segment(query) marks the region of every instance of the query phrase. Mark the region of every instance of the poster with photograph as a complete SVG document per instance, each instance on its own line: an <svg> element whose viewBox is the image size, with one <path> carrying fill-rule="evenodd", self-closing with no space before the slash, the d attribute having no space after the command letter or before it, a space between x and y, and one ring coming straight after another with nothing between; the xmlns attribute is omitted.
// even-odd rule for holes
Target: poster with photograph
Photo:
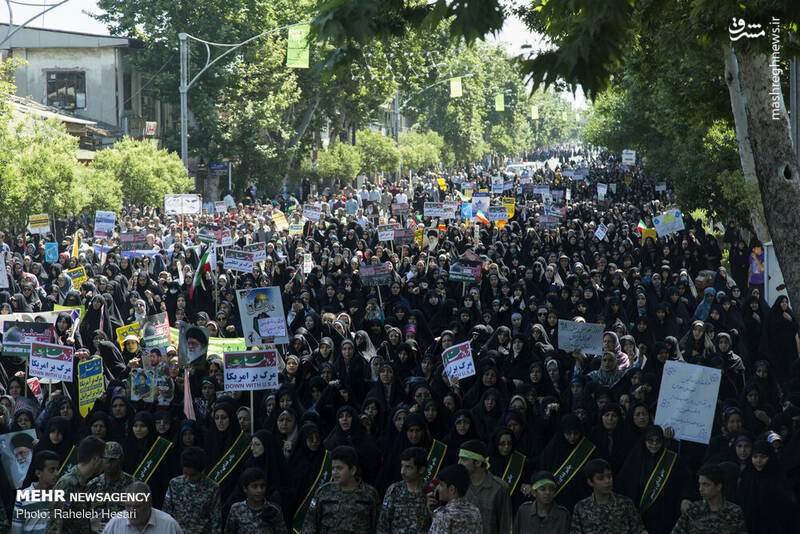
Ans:
<svg viewBox="0 0 800 534"><path fill-rule="evenodd" d="M133 369L131 372L131 400L136 401L153 402L155 397L156 386L154 378L151 372L143 369Z"/></svg>
<svg viewBox="0 0 800 534"><path fill-rule="evenodd" d="M268 343L280 344L288 343L289 339L286 333L285 322L286 315L284 311L281 293L281 288L273 286L249 289L237 290L237 299L244 338L247 346L262 345ZM283 329L284 335L276 335L274 339L264 338L260 335L259 318L283 319Z"/></svg>
<svg viewBox="0 0 800 534"><path fill-rule="evenodd" d="M17 489L21 488L33 458L33 450L37 441L35 430L29 429L21 431L8 433L0 435L0 460L3 464L4 470L10 484Z"/></svg>

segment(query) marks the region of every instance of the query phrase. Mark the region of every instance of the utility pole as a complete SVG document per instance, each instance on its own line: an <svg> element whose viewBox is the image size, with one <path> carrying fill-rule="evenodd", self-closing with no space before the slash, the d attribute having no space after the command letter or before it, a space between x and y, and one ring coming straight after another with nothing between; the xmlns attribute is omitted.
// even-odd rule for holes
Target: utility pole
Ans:
<svg viewBox="0 0 800 534"><path fill-rule="evenodd" d="M399 89L396 89L394 99L394 136L396 144L399 146L399 106L400 108L399 99Z"/></svg>
<svg viewBox="0 0 800 534"><path fill-rule="evenodd" d="M188 169L188 94L188 87L187 83L188 73L188 34L182 32L179 34L180 48L180 80L179 91L180 95L181 129L181 154L183 165Z"/></svg>

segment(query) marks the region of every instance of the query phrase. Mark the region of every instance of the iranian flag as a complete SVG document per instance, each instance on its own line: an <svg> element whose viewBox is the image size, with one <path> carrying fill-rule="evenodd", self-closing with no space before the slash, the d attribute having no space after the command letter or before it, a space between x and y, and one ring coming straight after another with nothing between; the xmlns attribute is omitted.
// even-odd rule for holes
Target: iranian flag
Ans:
<svg viewBox="0 0 800 534"><path fill-rule="evenodd" d="M195 273L190 290L190 299L193 298L193 294L199 282L205 290L202 277L203 273L211 271L211 264L209 260L210 252L210 246L205 248L206 249L200 259L200 261Z"/></svg>
<svg viewBox="0 0 800 534"><path fill-rule="evenodd" d="M478 210L476 216L475 214L475 219L485 224L489 225L490 223L489 219L487 218L481 210Z"/></svg>
<svg viewBox="0 0 800 534"><path fill-rule="evenodd" d="M643 220L641 218L637 226L637 230L640 232L647 228L647 227Z"/></svg>

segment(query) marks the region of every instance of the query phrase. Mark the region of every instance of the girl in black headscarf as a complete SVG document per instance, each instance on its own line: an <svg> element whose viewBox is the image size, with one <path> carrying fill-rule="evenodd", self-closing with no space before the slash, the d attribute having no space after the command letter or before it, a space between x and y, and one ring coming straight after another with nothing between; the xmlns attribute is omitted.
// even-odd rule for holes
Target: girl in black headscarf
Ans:
<svg viewBox="0 0 800 534"><path fill-rule="evenodd" d="M671 531L680 514L681 505L689 503L693 497L693 486L687 469L678 454L666 448L667 441L661 428L650 424L644 434L629 453L621 470L616 478L620 492L632 499L634 503L642 509L643 494L654 474L660 477L667 476L661 490L654 501L649 501L642 513L642 517L648 532L656 534L666 534Z"/></svg>
<svg viewBox="0 0 800 534"><path fill-rule="evenodd" d="M49 450L58 454L60 463L63 463L69 455L72 448L75 444L72 435L72 428L69 421L64 417L56 415L50 418L44 426L44 430L41 434L41 439L35 448L35 453L44 450Z"/></svg>
<svg viewBox="0 0 800 534"><path fill-rule="evenodd" d="M769 313L766 332L769 346L769 359L777 376L788 379L791 364L797 359L800 351L800 335L797 322L789 305L788 297L781 295L776 300Z"/></svg>
<svg viewBox="0 0 800 534"><path fill-rule="evenodd" d="M768 442L762 440L754 442L750 463L742 473L737 492L737 502L742 506L748 533L753 534L776 534L797 532L797 521L793 512L797 503L772 447Z"/></svg>
<svg viewBox="0 0 800 534"><path fill-rule="evenodd" d="M83 339L90 339L94 330L102 330L108 339L113 339L115 335L111 321L108 312L105 308L105 301L101 295L94 295L87 307L83 318L80 325L80 332Z"/></svg>
<svg viewBox="0 0 800 534"><path fill-rule="evenodd" d="M234 406L226 401L216 405L213 411L209 429L206 439L207 460L209 469L218 463L230 449L240 434L241 428L236 415ZM244 465L241 461L222 482L220 486L221 495L230 496L238 482L239 476Z"/></svg>
<svg viewBox="0 0 800 534"><path fill-rule="evenodd" d="M291 466L292 472L291 477L287 479L289 484L289 492L285 499L284 514L287 524L291 524L293 516L304 500L310 501L313 496L310 492L319 473L325 456L325 450L322 443L321 434L317 425L313 423L305 423L300 430L300 436L297 446L292 453L287 464Z"/></svg>
<svg viewBox="0 0 800 534"><path fill-rule="evenodd" d="M355 409L351 406L345 405L338 409L336 417L337 424L324 441L325 448L330 451L341 445L349 445L357 450L359 457L361 476L364 481L371 484L375 481L379 470L381 455L373 439L365 430Z"/></svg>
<svg viewBox="0 0 800 534"><path fill-rule="evenodd" d="M588 452L591 448L586 442L585 434L582 423L578 417L569 413L561 418L558 429L539 457L538 464L539 470L548 471L558 476L558 470L573 451L579 452L584 446ZM571 510L577 502L589 495L590 489L583 478L580 471L585 462L594 457L596 452L586 455L575 455L576 460L573 467L577 466L577 474L560 486L556 496L558 503Z"/></svg>

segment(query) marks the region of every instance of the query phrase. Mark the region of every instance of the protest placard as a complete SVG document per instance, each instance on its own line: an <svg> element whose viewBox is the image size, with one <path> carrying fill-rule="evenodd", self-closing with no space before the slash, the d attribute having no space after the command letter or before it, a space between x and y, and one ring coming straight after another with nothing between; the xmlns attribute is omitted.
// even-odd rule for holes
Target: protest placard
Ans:
<svg viewBox="0 0 800 534"><path fill-rule="evenodd" d="M549 195L550 193L550 189L549 185L545 185L535 184L533 188L533 193L536 194L545 195Z"/></svg>
<svg viewBox="0 0 800 534"><path fill-rule="evenodd" d="M121 250L125 251L128 250L139 250L147 248L147 232L126 232L119 235Z"/></svg>
<svg viewBox="0 0 800 534"><path fill-rule="evenodd" d="M608 227L603 223L600 223L597 228L594 235L601 241L604 239L608 231Z"/></svg>
<svg viewBox="0 0 800 534"><path fill-rule="evenodd" d="M503 194L503 185L504 181L502 177L498 176L491 177L491 192L494 194Z"/></svg>
<svg viewBox="0 0 800 534"><path fill-rule="evenodd" d="M44 244L45 246L45 261L51 263L57 262L59 253L58 248L58 243L54 242L48 242Z"/></svg>
<svg viewBox="0 0 800 534"><path fill-rule="evenodd" d="M450 265L449 276L449 281L454 282L462 281L465 282L473 282L480 283L482 272L482 268L480 265L476 266L468 266L458 263Z"/></svg>
<svg viewBox="0 0 800 534"><path fill-rule="evenodd" d="M675 430L675 439L692 441L698 443L708 444L712 430L722 372L718 369L676 361L668 360L664 365L655 418L654 423L664 428L671 427Z"/></svg>
<svg viewBox="0 0 800 534"><path fill-rule="evenodd" d="M26 380L27 385L29 389L34 395L40 404L44 401L44 396L39 379L35 377L31 377Z"/></svg>
<svg viewBox="0 0 800 534"><path fill-rule="evenodd" d="M401 245L404 244L410 244L414 242L415 234L415 229L394 229L394 242L395 242Z"/></svg>
<svg viewBox="0 0 800 534"><path fill-rule="evenodd" d="M392 241L394 238L394 230L400 226L393 223L385 224L377 226L378 238L381 241Z"/></svg>
<svg viewBox="0 0 800 534"><path fill-rule="evenodd" d="M94 229L93 236L96 238L101 238L108 239L112 237L114 230L116 216L116 212L106 211L101 211L97 210L95 216Z"/></svg>
<svg viewBox="0 0 800 534"><path fill-rule="evenodd" d="M655 185L655 191L657 192L661 192L661 191L665 192L666 190L666 183L664 182L660 182Z"/></svg>
<svg viewBox="0 0 800 534"><path fill-rule="evenodd" d="M510 219L514 217L515 211L515 199L512 197L503 197L501 203L506 208L507 214L507 218Z"/></svg>
<svg viewBox="0 0 800 534"><path fill-rule="evenodd" d="M669 210L653 218L653 223L658 236L661 237L680 231L684 230L685 228L681 212L677 209Z"/></svg>
<svg viewBox="0 0 800 534"><path fill-rule="evenodd" d="M435 217L442 217L444 213L444 204L441 202L425 202L423 205L423 212L424 216Z"/></svg>
<svg viewBox="0 0 800 534"><path fill-rule="evenodd" d="M156 387L154 374L150 371L143 369L132 369L130 376L130 397L132 401L154 402L156 394Z"/></svg>
<svg viewBox="0 0 800 534"><path fill-rule="evenodd" d="M157 351L161 357L165 357L168 348L171 344L169 324L166 312L162 312L147 317L141 326L140 333L141 338L140 345L141 349L151 355L153 351Z"/></svg>
<svg viewBox="0 0 800 534"><path fill-rule="evenodd" d="M290 224L288 229L289 231L289 235L293 236L297 236L302 235L303 231L303 224L299 223L293 223L291 224Z"/></svg>
<svg viewBox="0 0 800 534"><path fill-rule="evenodd" d="M303 259L302 270L304 274L310 274L313 269L314 264L313 257L311 253L303 253Z"/></svg>
<svg viewBox="0 0 800 534"><path fill-rule="evenodd" d="M247 245L243 247L243 251L253 253L253 261L257 263L261 262L266 260L266 243L260 242Z"/></svg>
<svg viewBox="0 0 800 534"><path fill-rule="evenodd" d="M282 337L287 335L286 324L285 318L279 317L263 317L258 319L258 324L259 332L262 337Z"/></svg>
<svg viewBox="0 0 800 534"><path fill-rule="evenodd" d="M81 417L85 418L88 414L97 399L103 394L105 385L104 380L102 358L98 356L78 363L78 406Z"/></svg>
<svg viewBox="0 0 800 534"><path fill-rule="evenodd" d="M410 207L408 203L392 203L391 206L391 213L394 215L404 215L409 213Z"/></svg>
<svg viewBox="0 0 800 534"><path fill-rule="evenodd" d="M303 216L309 220L315 222L319 222L321 215L321 208L310 205L306 205L303 209Z"/></svg>
<svg viewBox="0 0 800 534"><path fill-rule="evenodd" d="M289 223L284 213L280 211L273 211L272 219L276 226L277 230L281 231L289 229Z"/></svg>
<svg viewBox="0 0 800 534"><path fill-rule="evenodd" d="M226 205L224 201L215 201L214 204L214 209L215 213L223 213L227 211L227 209Z"/></svg>
<svg viewBox="0 0 800 534"><path fill-rule="evenodd" d="M488 213L486 214L489 221L508 221L508 215L506 207L502 205L494 205L489 207Z"/></svg>
<svg viewBox="0 0 800 534"><path fill-rule="evenodd" d="M133 323L116 328L116 334L119 345L123 348L123 342L126 337L130 335L134 335L139 339L141 330L141 325L138 321Z"/></svg>
<svg viewBox="0 0 800 534"><path fill-rule="evenodd" d="M6 357L27 358L30 353L31 344L35 342L44 343L51 343L54 339L54 321L50 322L38 321L20 321L5 319L3 323L3 334L2 355Z"/></svg>
<svg viewBox="0 0 800 534"><path fill-rule="evenodd" d="M29 230L31 234L45 234L50 232L49 214L37 214L29 216Z"/></svg>
<svg viewBox="0 0 800 534"><path fill-rule="evenodd" d="M604 329L603 324L585 323L558 319L558 348L567 352L571 352L575 350L580 350L586 354L602 354L602 348Z"/></svg>
<svg viewBox="0 0 800 534"><path fill-rule="evenodd" d="M248 391L278 388L278 350L273 347L262 350L254 351L228 352L224 354L223 364L224 368L224 391Z"/></svg>
<svg viewBox="0 0 800 534"><path fill-rule="evenodd" d="M202 203L200 195L194 194L165 194L164 203L165 213L168 215L197 215L201 214L202 207Z"/></svg>
<svg viewBox="0 0 800 534"><path fill-rule="evenodd" d="M627 149L622 151L622 164L631 166L635 165L636 153L634 150Z"/></svg>
<svg viewBox="0 0 800 534"><path fill-rule="evenodd" d="M248 346L265 344L264 338L260 335L258 320L265 317L286 319L281 293L281 288L273 286L250 289L237 290L237 299L241 323L245 341ZM271 342L277 344L288 343L288 336L277 336Z"/></svg>
<svg viewBox="0 0 800 534"><path fill-rule="evenodd" d="M39 379L45 378L57 381L72 382L73 378L73 348L71 347L46 343L41 343L35 342L31 344L30 352L29 375L38 377Z"/></svg>
<svg viewBox="0 0 800 534"><path fill-rule="evenodd" d="M366 265L362 264L359 268L359 276L363 285L366 286L379 285L390 285L392 279L391 272L391 263L387 262L386 263L377 265Z"/></svg>
<svg viewBox="0 0 800 534"><path fill-rule="evenodd" d="M223 268L226 270L230 270L247 273L252 273L254 262L254 253L229 248L224 251L224 261Z"/></svg>
<svg viewBox="0 0 800 534"><path fill-rule="evenodd" d="M2 253L0 253L0 288L5 289L9 288L9 284L8 275L6 268L5 255Z"/></svg>
<svg viewBox="0 0 800 534"><path fill-rule="evenodd" d="M601 183L597 183L597 189L598 199L602 200L606 197L608 187L607 184Z"/></svg>
<svg viewBox="0 0 800 534"><path fill-rule="evenodd" d="M72 279L73 285L78 291L81 289L82 284L88 280L88 277L85 270L84 266L80 266L73 269L66 270L66 274Z"/></svg>
<svg viewBox="0 0 800 534"><path fill-rule="evenodd" d="M450 380L467 378L467 377L475 375L476 371L472 355L470 341L465 342L449 347L442 352L442 360L446 374Z"/></svg>

